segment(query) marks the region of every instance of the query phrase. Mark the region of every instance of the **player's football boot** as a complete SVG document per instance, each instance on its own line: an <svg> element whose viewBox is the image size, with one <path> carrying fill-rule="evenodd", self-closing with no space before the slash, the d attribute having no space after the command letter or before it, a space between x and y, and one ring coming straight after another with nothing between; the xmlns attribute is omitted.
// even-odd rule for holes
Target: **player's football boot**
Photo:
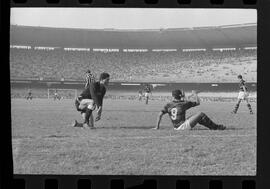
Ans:
<svg viewBox="0 0 270 189"><path fill-rule="evenodd" d="M72 127L77 127L78 125L78 123L76 119L72 124Z"/></svg>
<svg viewBox="0 0 270 189"><path fill-rule="evenodd" d="M90 123L84 123L83 126L83 128L90 129L95 129L95 127L94 126L89 124Z"/></svg>
<svg viewBox="0 0 270 189"><path fill-rule="evenodd" d="M226 126L222 125L217 125L217 130L225 130L226 128Z"/></svg>

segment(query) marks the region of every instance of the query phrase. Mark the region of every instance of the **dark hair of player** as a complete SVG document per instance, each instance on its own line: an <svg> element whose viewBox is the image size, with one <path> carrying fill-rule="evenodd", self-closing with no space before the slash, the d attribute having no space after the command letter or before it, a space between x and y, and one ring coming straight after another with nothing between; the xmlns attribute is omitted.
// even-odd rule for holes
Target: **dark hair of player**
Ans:
<svg viewBox="0 0 270 189"><path fill-rule="evenodd" d="M91 71L89 69L85 72L87 73L91 73Z"/></svg>
<svg viewBox="0 0 270 189"><path fill-rule="evenodd" d="M103 80L109 78L110 76L108 73L104 72L100 74L100 80Z"/></svg>
<svg viewBox="0 0 270 189"><path fill-rule="evenodd" d="M238 75L238 78L241 79L242 79L242 75Z"/></svg>
<svg viewBox="0 0 270 189"><path fill-rule="evenodd" d="M177 89L178 90L173 90L172 92L172 96L176 99L180 100L182 96L182 94L181 90Z"/></svg>

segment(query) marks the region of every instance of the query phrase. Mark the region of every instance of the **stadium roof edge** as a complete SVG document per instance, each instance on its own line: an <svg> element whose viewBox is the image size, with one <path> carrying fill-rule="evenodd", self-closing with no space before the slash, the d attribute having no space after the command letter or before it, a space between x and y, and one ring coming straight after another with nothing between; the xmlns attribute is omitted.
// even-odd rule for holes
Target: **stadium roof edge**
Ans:
<svg viewBox="0 0 270 189"><path fill-rule="evenodd" d="M179 31L188 30L192 30L197 29L195 30L202 29L210 29L221 28L238 27L253 26L257 26L257 23L245 23L243 24L226 25L212 26L194 27L175 28L166 28L148 29L125 29L107 28L98 29L90 28L72 28L54 27L35 26L17 25L9 25L12 27L16 27L33 28L48 29L63 30L61 29L68 30L66 29L75 30L79 30L98 31L104 31L125 32L135 32L158 31L162 32L163 31Z"/></svg>

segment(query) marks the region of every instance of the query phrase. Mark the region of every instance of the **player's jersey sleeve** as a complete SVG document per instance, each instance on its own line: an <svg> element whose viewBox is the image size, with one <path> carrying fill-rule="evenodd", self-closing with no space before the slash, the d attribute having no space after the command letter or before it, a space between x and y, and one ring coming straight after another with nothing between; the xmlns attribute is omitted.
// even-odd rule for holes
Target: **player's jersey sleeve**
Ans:
<svg viewBox="0 0 270 189"><path fill-rule="evenodd" d="M197 106L197 102L187 101L185 105L185 110L186 110L192 107Z"/></svg>
<svg viewBox="0 0 270 189"><path fill-rule="evenodd" d="M161 111L163 114L169 113L169 109L168 111L170 104L169 103L165 105Z"/></svg>

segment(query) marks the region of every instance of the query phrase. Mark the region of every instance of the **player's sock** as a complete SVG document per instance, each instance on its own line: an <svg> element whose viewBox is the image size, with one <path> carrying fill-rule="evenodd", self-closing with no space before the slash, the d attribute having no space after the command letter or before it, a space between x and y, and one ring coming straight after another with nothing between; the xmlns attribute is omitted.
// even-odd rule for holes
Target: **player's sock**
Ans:
<svg viewBox="0 0 270 189"><path fill-rule="evenodd" d="M239 107L239 103L238 102L235 106L235 107L232 113L237 113L237 111Z"/></svg>
<svg viewBox="0 0 270 189"><path fill-rule="evenodd" d="M89 124L89 119L92 113L92 110L87 108L85 112L85 117L84 124L85 122L88 126Z"/></svg>
<svg viewBox="0 0 270 189"><path fill-rule="evenodd" d="M74 127L78 127L78 123L77 120L75 120L72 125Z"/></svg>
<svg viewBox="0 0 270 189"><path fill-rule="evenodd" d="M249 108L250 114L253 114L253 112L250 104L248 102L247 107Z"/></svg>
<svg viewBox="0 0 270 189"><path fill-rule="evenodd" d="M215 124L208 116L203 113L203 115L201 119L198 123L205 126L206 127L212 130L214 130L219 129L219 125Z"/></svg>

